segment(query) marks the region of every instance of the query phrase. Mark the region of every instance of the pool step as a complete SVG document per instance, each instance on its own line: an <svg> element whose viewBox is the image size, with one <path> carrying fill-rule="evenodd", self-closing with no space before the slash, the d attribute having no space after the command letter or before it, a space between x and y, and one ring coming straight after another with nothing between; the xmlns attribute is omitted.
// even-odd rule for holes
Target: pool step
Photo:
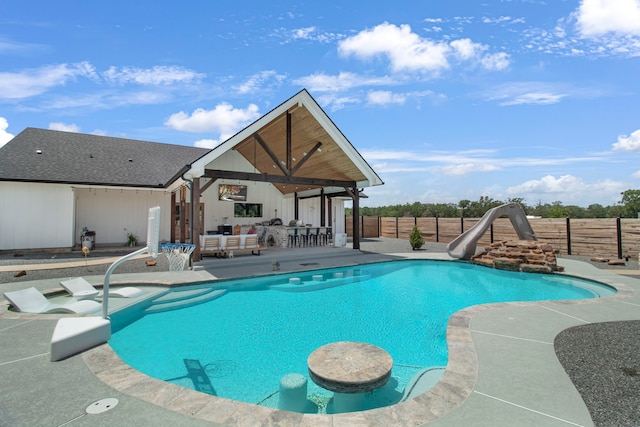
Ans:
<svg viewBox="0 0 640 427"><path fill-rule="evenodd" d="M428 391L439 382L443 375L446 367L442 366L435 366L423 369L418 372L410 379L405 388L404 394L401 400L402 402L413 398Z"/></svg>
<svg viewBox="0 0 640 427"><path fill-rule="evenodd" d="M175 288L157 297L152 300L153 303L165 303L184 300L186 299L195 298L200 296L209 294L213 290L210 288L206 288L186 289L182 290L178 288Z"/></svg>
<svg viewBox="0 0 640 427"><path fill-rule="evenodd" d="M212 289L207 288L201 289L179 291L173 291L161 296L154 300L150 306L144 310L144 314L151 314L184 308L206 302L220 297L227 293L228 289Z"/></svg>
<svg viewBox="0 0 640 427"><path fill-rule="evenodd" d="M269 289L285 292L309 292L327 289L370 279L369 272L355 276L347 276L345 277L337 275L330 278L324 278L317 280L316 275L312 276L313 280L303 281L299 278L295 277L288 280L288 282L271 285Z"/></svg>

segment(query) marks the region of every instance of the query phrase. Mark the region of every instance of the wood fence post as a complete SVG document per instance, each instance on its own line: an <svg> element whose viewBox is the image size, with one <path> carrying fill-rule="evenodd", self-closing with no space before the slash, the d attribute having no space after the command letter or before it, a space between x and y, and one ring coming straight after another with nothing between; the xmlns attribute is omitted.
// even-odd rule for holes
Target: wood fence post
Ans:
<svg viewBox="0 0 640 427"><path fill-rule="evenodd" d="M438 216L436 215L435 219L436 231L435 229L436 239L436 243L440 242L439 241L439 227Z"/></svg>
<svg viewBox="0 0 640 427"><path fill-rule="evenodd" d="M571 243L571 236L570 219L568 216L566 219L566 225L567 245L567 254L570 255L572 254Z"/></svg>
<svg viewBox="0 0 640 427"><path fill-rule="evenodd" d="M618 259L623 259L622 240L622 239L621 218L619 216L616 220L617 234L617 243L618 255Z"/></svg>
<svg viewBox="0 0 640 427"><path fill-rule="evenodd" d="M396 222L395 226L396 232L396 239L400 238L399 237L399 223L397 215L395 218L396 218Z"/></svg>

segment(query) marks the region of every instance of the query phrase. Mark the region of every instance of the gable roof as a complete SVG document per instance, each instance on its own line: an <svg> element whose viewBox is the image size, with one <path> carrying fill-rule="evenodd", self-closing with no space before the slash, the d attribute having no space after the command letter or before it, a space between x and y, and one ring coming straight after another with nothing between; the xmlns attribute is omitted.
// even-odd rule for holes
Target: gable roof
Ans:
<svg viewBox="0 0 640 427"><path fill-rule="evenodd" d="M166 188L173 182L184 168L209 151L208 149L128 139L32 128L27 128L0 149L0 181L17 181L149 188Z"/></svg>
<svg viewBox="0 0 640 427"><path fill-rule="evenodd" d="M207 170L216 159L229 150L236 150L255 170L255 174L245 174L246 179L263 180L272 183L283 194L334 187L341 190L341 183L355 183L359 187L368 187L384 184L380 178L307 91L304 89L272 110L244 129L206 154L191 165L193 169L188 175L193 176L207 176Z"/></svg>

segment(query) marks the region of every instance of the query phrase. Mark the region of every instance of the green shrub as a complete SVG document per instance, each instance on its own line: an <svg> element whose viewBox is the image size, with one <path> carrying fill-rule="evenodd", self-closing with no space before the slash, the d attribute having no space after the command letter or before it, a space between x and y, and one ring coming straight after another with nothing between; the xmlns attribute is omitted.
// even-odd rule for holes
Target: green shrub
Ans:
<svg viewBox="0 0 640 427"><path fill-rule="evenodd" d="M421 232L418 227L414 225L413 229L409 237L409 239L412 249L415 250L419 249L423 246L425 242L423 237L422 236Z"/></svg>

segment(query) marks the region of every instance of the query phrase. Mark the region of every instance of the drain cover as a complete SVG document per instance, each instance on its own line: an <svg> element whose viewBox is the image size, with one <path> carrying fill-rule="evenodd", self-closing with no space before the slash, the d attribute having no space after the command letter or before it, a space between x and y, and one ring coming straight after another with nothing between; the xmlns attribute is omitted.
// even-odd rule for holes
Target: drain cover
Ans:
<svg viewBox="0 0 640 427"><path fill-rule="evenodd" d="M86 408L86 414L99 414L107 411L115 407L118 403L118 399L114 398L105 398L93 403Z"/></svg>
<svg viewBox="0 0 640 427"><path fill-rule="evenodd" d="M302 263L299 265L304 266L309 266L318 265L318 263L314 262L310 262L306 263Z"/></svg>

